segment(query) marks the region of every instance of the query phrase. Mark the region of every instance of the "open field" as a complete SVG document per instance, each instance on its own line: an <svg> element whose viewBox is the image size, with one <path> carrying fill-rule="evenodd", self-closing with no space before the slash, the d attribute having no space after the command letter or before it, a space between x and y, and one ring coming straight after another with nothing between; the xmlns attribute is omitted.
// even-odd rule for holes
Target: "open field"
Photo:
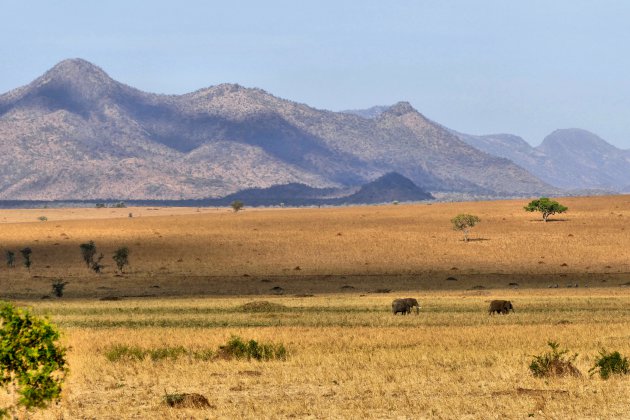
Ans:
<svg viewBox="0 0 630 420"><path fill-rule="evenodd" d="M630 236L626 230L630 214L630 196L559 199L570 211L545 224L522 210L525 200L492 202L315 209L248 210L235 214L224 209L113 209L0 211L0 248L16 250L28 245L34 250L31 272L22 267L0 268L1 296L51 317L63 329L71 371L61 404L35 417L58 418L466 418L627 418L630 378L592 379L586 374L602 347L630 356L630 287ZM156 350L182 347L193 352L215 351L232 336L284 344L289 358L266 362L196 358L184 353L177 358L109 361L106 355L117 344ZM533 355L545 351L548 339L579 353L576 363L583 378L535 379L527 369ZM169 409L161 403L165 392L197 392L207 396L213 406L208 409ZM483 220L472 232L473 241L464 244L460 233L451 230L449 219L461 212L476 214ZM93 239L107 266L101 275L90 273L81 259L79 244ZM420 316L392 316L389 309L392 298L414 296L423 303ZM122 275L116 275L110 254L123 244L131 249L131 267ZM516 312L507 316L488 316L488 301L496 298L513 300ZM68 281L63 299L40 299L51 294L51 279ZM282 306L249 313L241 305L262 299ZM283 295L274 295L273 287L281 287Z"/></svg>
<svg viewBox="0 0 630 420"><path fill-rule="evenodd" d="M380 295L337 294L311 298L279 297L264 298L283 307L269 311L250 313L243 310L241 305L253 299L212 297L175 299L138 299L108 302L78 300L65 302L47 301L32 303L36 313L49 314L65 332L65 341L70 347L69 363L72 369L62 403L46 412L44 417L73 418L477 418L627 418L627 402L630 395L630 379L588 377L587 372L602 347L630 355L630 295L626 289L591 289L464 291L432 291L421 293L422 310L419 316L392 316L388 309L392 296ZM109 361L105 355L115 345L138 346L146 350L182 347L199 351L217 348L235 334L247 339L284 344L290 354L286 361L198 360L185 355L178 358ZM546 351L546 340L555 340L579 354L576 364L585 376L581 378L536 379L528 371L531 355ZM195 392L205 395L213 406L208 409L170 409L161 404L165 392ZM506 316L489 316L486 311L489 298L512 298L517 312Z"/></svg>
<svg viewBox="0 0 630 420"><path fill-rule="evenodd" d="M480 285L487 287L505 287L513 281L523 287L546 287L551 284L588 286L616 286L630 281L630 225L630 196L560 199L570 210L546 224L539 220L539 215L525 212L522 208L526 201L510 201L337 208L248 210L235 214L225 209L171 209L149 210L145 208L113 209L47 209L23 211L10 210L0 211L0 219L16 221L0 223L0 248L16 250L18 268L10 270L2 265L0 272L4 296L16 298L37 298L49 293L51 280L59 277L69 282L66 297L99 297L107 295L146 295L253 294L269 293L271 287L280 286L288 293L333 293L346 284L366 292L379 288L399 290L465 289ZM451 230L449 219L461 212L476 214L483 220L472 232L473 241L465 244L460 233ZM100 276L90 272L81 259L79 244L93 239L107 266ZM111 254L120 246L129 246L131 265L123 277L116 277ZM30 272L20 266L18 249L31 246L33 264ZM45 215L49 221L37 222L37 215Z"/></svg>

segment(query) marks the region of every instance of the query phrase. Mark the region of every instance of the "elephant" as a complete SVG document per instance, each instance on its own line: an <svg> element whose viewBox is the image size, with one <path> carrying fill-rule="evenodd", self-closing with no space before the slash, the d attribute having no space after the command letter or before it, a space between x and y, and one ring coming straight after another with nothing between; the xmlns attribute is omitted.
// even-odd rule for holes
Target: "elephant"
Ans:
<svg viewBox="0 0 630 420"><path fill-rule="evenodd" d="M511 301L503 300L494 300L490 302L489 310L489 314L494 314L495 312L501 314L508 314L510 310L514 313L514 309Z"/></svg>
<svg viewBox="0 0 630 420"><path fill-rule="evenodd" d="M398 312L404 315L411 313L412 308L416 307L416 314L419 314L419 308L420 306L418 302L415 298L404 298L400 299L395 299L392 303L392 312L395 316Z"/></svg>
<svg viewBox="0 0 630 420"><path fill-rule="evenodd" d="M417 299L413 298L404 298L400 300L402 300L406 302L409 306L409 310L411 311L415 306L415 310L417 316L419 313L420 305Z"/></svg>

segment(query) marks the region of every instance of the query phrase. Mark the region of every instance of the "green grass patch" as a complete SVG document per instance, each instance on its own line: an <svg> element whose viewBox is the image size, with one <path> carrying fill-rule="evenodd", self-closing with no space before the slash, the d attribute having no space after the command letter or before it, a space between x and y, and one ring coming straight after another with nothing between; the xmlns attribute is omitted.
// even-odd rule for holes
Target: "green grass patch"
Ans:
<svg viewBox="0 0 630 420"><path fill-rule="evenodd" d="M105 356L110 362L131 361L140 361L148 358L153 361L172 360L176 360L185 356L199 360L210 360L215 356L215 352L210 349L195 350L187 349L182 346L149 348L147 349L137 346L119 345L114 345L105 351Z"/></svg>

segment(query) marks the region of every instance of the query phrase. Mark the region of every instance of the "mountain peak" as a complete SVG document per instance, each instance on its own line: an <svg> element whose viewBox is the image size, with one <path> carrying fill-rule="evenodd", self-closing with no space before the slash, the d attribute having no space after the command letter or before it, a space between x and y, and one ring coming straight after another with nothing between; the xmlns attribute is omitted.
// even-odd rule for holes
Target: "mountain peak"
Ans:
<svg viewBox="0 0 630 420"><path fill-rule="evenodd" d="M549 152L553 150L560 150L560 149L577 151L592 152L598 150L603 152L616 150L616 148L595 134L584 129L572 128L567 129L559 129L554 131L545 138L539 148L544 151Z"/></svg>
<svg viewBox="0 0 630 420"><path fill-rule="evenodd" d="M65 59L58 63L45 73L43 77L47 79L80 80L90 79L95 80L110 82L113 80L101 68L81 58Z"/></svg>
<svg viewBox="0 0 630 420"><path fill-rule="evenodd" d="M416 111L409 102L405 101L400 101L388 108L383 114L387 114L393 116L402 116L411 113L417 113L417 109Z"/></svg>

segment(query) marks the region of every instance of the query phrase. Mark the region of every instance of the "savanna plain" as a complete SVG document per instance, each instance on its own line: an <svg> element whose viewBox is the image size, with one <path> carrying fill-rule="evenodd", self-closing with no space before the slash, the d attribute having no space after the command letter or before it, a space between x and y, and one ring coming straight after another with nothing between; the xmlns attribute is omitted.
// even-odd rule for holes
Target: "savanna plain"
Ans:
<svg viewBox="0 0 630 420"><path fill-rule="evenodd" d="M237 213L221 208L165 208L0 210L0 248L16 251L16 267L0 267L0 297L48 317L61 329L70 369L61 401L47 410L29 414L30 418L465 418L629 418L630 377L614 376L607 380L587 375L601 349L630 353L630 196L558 198L570 210L544 223L539 216L522 210L528 200L300 209L246 209ZM547 351L550 340L578 355L574 362L582 377L534 378L528 367L534 355ZM219 348L234 337L284 346L287 357L265 361L221 357ZM166 395L195 392L207 396L210 406L199 408L171 408L164 403ZM104 257L102 274L91 272L82 259L79 245L92 240ZM451 226L450 219L461 212L477 215L482 221L472 229L468 243ZM416 297L422 306L419 315L391 315L391 300L400 297ZM516 310L508 315L488 315L491 299L510 299ZM130 248L129 265L118 273L111 256L121 245ZM21 265L19 249L32 248L30 271ZM55 281L67 282L61 298L54 297L50 286Z"/></svg>

